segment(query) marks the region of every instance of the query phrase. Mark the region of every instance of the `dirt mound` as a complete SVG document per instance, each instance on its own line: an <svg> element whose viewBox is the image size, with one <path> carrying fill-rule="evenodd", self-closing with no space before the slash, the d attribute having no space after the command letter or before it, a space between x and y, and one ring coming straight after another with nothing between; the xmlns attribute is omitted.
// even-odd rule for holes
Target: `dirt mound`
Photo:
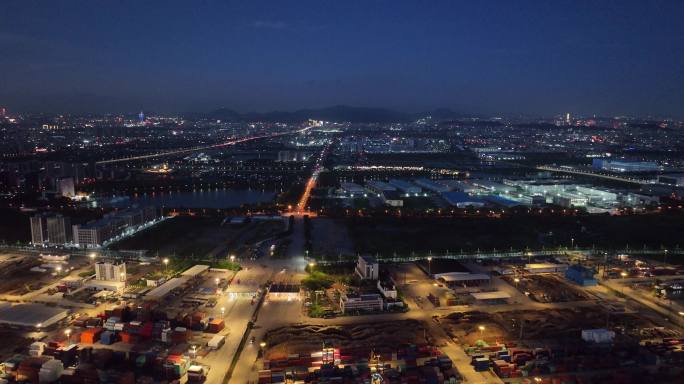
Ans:
<svg viewBox="0 0 684 384"><path fill-rule="evenodd" d="M373 347L394 346L405 344L426 345L427 342L424 337L424 327L421 322L414 320L405 320L401 321L368 323L345 326L297 325L277 328L269 331L265 336L265 340L268 346L267 358L276 358L293 354L305 354L314 352L321 349L323 345L348 349Z"/></svg>

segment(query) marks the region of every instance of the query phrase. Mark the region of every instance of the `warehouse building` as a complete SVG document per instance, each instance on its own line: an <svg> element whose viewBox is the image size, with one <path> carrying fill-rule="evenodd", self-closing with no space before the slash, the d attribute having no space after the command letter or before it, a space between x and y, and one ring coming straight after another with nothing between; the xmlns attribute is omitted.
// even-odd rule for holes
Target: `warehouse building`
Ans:
<svg viewBox="0 0 684 384"><path fill-rule="evenodd" d="M399 179L389 179L389 184L408 195L419 195L422 191L421 187L406 181Z"/></svg>
<svg viewBox="0 0 684 384"><path fill-rule="evenodd" d="M0 324L11 326L15 326L28 328L45 329L50 327L65 319L69 313L68 309L53 307L35 303L11 305L10 303L2 303L0 306Z"/></svg>
<svg viewBox="0 0 684 384"><path fill-rule="evenodd" d="M366 193L364 188L358 184L349 182L345 182L341 183L341 188L345 194L346 194L350 197L361 197L365 195Z"/></svg>
<svg viewBox="0 0 684 384"><path fill-rule="evenodd" d="M441 194L441 197L449 204L458 208L480 208L485 205L485 201L479 198L471 196L464 192L452 191L454 192L446 192Z"/></svg>
<svg viewBox="0 0 684 384"><path fill-rule="evenodd" d="M478 286L482 285L489 284L491 279L489 275L485 274L474 274L467 272L451 272L447 273L434 274L434 278L442 282L446 285L451 288L463 287L468 286Z"/></svg>

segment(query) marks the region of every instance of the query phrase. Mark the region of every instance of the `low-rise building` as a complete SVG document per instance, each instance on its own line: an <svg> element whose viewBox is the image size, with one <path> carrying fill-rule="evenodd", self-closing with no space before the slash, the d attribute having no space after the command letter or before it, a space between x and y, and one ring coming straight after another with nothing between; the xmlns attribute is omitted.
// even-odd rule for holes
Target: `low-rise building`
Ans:
<svg viewBox="0 0 684 384"><path fill-rule="evenodd" d="M340 297L340 308L343 313L368 312L382 311L384 307L384 303L380 294L349 294L343 293Z"/></svg>
<svg viewBox="0 0 684 384"><path fill-rule="evenodd" d="M385 192L396 191L397 188L383 181L375 180L370 180L365 183L366 189L378 195L382 195Z"/></svg>
<svg viewBox="0 0 684 384"><path fill-rule="evenodd" d="M402 207L403 205L403 200L401 196L398 191L385 191L381 193L380 197L384 204L394 207Z"/></svg>
<svg viewBox="0 0 684 384"><path fill-rule="evenodd" d="M398 295L398 292L394 283L388 280L378 279L376 286L385 299L397 299Z"/></svg>

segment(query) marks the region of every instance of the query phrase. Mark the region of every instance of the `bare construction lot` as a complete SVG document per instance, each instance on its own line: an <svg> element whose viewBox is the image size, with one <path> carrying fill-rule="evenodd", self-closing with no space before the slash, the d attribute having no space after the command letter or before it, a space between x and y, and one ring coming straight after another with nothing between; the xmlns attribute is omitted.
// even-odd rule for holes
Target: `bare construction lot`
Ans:
<svg viewBox="0 0 684 384"><path fill-rule="evenodd" d="M519 281L515 281L516 277L510 276L501 277L506 281L528 296L533 300L542 303L554 303L580 301L588 300L592 298L579 287L573 285L562 277L554 274L546 274L542 275L528 275L517 277Z"/></svg>
<svg viewBox="0 0 684 384"><path fill-rule="evenodd" d="M576 340L580 338L581 330L607 327L620 329L624 335L642 338L644 329L657 327L651 321L637 314L627 313L616 314L607 312L603 307L595 306L576 308L565 308L538 310L522 310L488 313L476 311L470 312L457 312L438 318L446 332L453 338L457 338L462 344L475 344L477 340L486 340L487 342L500 341L527 340L548 341Z"/></svg>
<svg viewBox="0 0 684 384"><path fill-rule="evenodd" d="M265 336L265 341L268 346L265 355L267 359L276 359L286 357L290 354L305 354L320 350L323 343L337 348L358 349L372 349L381 350L385 348L395 348L403 344L425 345L429 344L425 338L425 328L421 322L414 320L404 320L400 321L369 323L345 326L299 325L277 328L269 331Z"/></svg>

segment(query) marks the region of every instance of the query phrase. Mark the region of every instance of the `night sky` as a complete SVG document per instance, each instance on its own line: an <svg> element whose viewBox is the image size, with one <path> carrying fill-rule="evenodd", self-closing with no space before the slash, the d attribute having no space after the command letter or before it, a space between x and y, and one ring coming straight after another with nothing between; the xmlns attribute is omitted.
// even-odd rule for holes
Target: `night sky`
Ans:
<svg viewBox="0 0 684 384"><path fill-rule="evenodd" d="M575 114L684 116L684 1L619 0L567 1L371 1L229 1L55 1L5 0L0 7L0 104L15 110L85 112L149 110L163 112L207 111L222 106L244 112L322 107L339 104L391 108L413 112L445 106L466 113L550 115L567 112Z"/></svg>

